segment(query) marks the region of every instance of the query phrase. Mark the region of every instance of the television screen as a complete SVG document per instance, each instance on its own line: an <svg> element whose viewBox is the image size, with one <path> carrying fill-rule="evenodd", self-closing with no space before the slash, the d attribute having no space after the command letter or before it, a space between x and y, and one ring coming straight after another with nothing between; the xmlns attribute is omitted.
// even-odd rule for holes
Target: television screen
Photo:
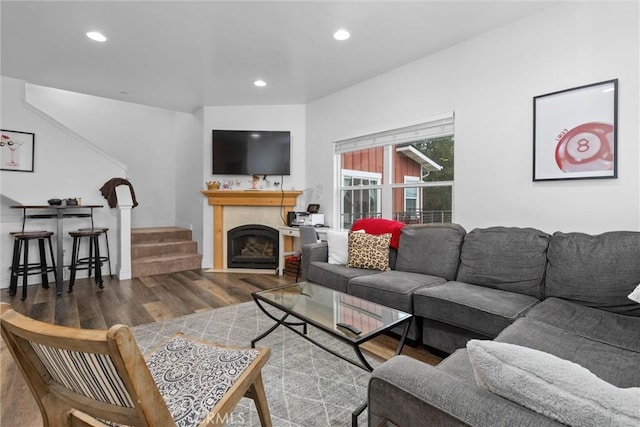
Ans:
<svg viewBox="0 0 640 427"><path fill-rule="evenodd" d="M253 175L290 175L290 131L261 131L227 130L212 130L212 138L213 174Z"/></svg>

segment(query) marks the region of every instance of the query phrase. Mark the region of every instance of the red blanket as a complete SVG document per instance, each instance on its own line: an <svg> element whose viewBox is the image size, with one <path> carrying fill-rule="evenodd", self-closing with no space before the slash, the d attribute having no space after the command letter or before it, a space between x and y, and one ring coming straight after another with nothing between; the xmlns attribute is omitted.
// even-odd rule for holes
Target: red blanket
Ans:
<svg viewBox="0 0 640 427"><path fill-rule="evenodd" d="M378 218L365 218L356 221L352 226L351 231L364 230L366 233L376 235L390 233L392 234L390 242L390 246L398 250L401 230L406 224L393 220Z"/></svg>

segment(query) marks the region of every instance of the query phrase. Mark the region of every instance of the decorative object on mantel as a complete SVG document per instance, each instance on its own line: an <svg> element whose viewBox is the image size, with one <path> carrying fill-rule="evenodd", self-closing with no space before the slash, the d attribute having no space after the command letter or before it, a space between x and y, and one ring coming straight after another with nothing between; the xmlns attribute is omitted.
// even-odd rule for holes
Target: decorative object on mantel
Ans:
<svg viewBox="0 0 640 427"><path fill-rule="evenodd" d="M252 175L252 177L251 181L252 189L258 189L257 187L260 180L260 177L257 175Z"/></svg>
<svg viewBox="0 0 640 427"><path fill-rule="evenodd" d="M35 133L7 130L2 129L0 139L0 169L9 171L34 172L34 153Z"/></svg>
<svg viewBox="0 0 640 427"><path fill-rule="evenodd" d="M208 181L207 183L206 181L207 188L210 190L216 190L220 188L220 182L216 181Z"/></svg>
<svg viewBox="0 0 640 427"><path fill-rule="evenodd" d="M533 181L599 178L617 178L617 87L618 79L614 79L551 93L534 97L534 135Z"/></svg>

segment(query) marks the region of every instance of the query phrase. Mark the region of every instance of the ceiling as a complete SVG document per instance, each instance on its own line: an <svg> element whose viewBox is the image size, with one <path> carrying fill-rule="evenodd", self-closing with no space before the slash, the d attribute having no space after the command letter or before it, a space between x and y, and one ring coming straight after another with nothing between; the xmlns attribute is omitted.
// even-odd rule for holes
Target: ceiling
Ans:
<svg viewBox="0 0 640 427"><path fill-rule="evenodd" d="M293 104L305 104L416 60L549 7L556 2L514 0L508 1L239 1L1 1L1 74L41 85L180 111L191 112L202 106ZM109 38L104 44L87 39L85 32L98 30ZM339 28L347 28L352 36L348 41L338 42L331 35ZM264 79L268 85L259 89L252 84L257 79Z"/></svg>

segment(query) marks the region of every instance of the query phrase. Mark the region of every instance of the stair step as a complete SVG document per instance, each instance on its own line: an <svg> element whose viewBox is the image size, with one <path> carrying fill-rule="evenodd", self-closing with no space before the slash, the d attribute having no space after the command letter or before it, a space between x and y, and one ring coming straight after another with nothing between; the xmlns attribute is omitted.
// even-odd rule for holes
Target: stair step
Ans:
<svg viewBox="0 0 640 427"><path fill-rule="evenodd" d="M202 265L202 255L197 253L197 242L192 241L192 233L189 229L178 227L149 227L131 229L132 277L137 277L174 272L200 269Z"/></svg>
<svg viewBox="0 0 640 427"><path fill-rule="evenodd" d="M197 254L181 255L170 254L163 256L151 256L132 260L132 278L151 275L163 274L172 272L192 270L200 269L202 264L202 255Z"/></svg>
<svg viewBox="0 0 640 427"><path fill-rule="evenodd" d="M150 243L136 244L131 246L132 254L132 259L136 259L148 257L175 254L197 254L197 242L188 240L190 241L177 241L158 243Z"/></svg>
<svg viewBox="0 0 640 427"><path fill-rule="evenodd" d="M190 241L192 238L191 230L180 227L150 227L146 228L136 228L131 230L131 241L132 245L150 243L157 243L168 242L183 241L185 240Z"/></svg>

